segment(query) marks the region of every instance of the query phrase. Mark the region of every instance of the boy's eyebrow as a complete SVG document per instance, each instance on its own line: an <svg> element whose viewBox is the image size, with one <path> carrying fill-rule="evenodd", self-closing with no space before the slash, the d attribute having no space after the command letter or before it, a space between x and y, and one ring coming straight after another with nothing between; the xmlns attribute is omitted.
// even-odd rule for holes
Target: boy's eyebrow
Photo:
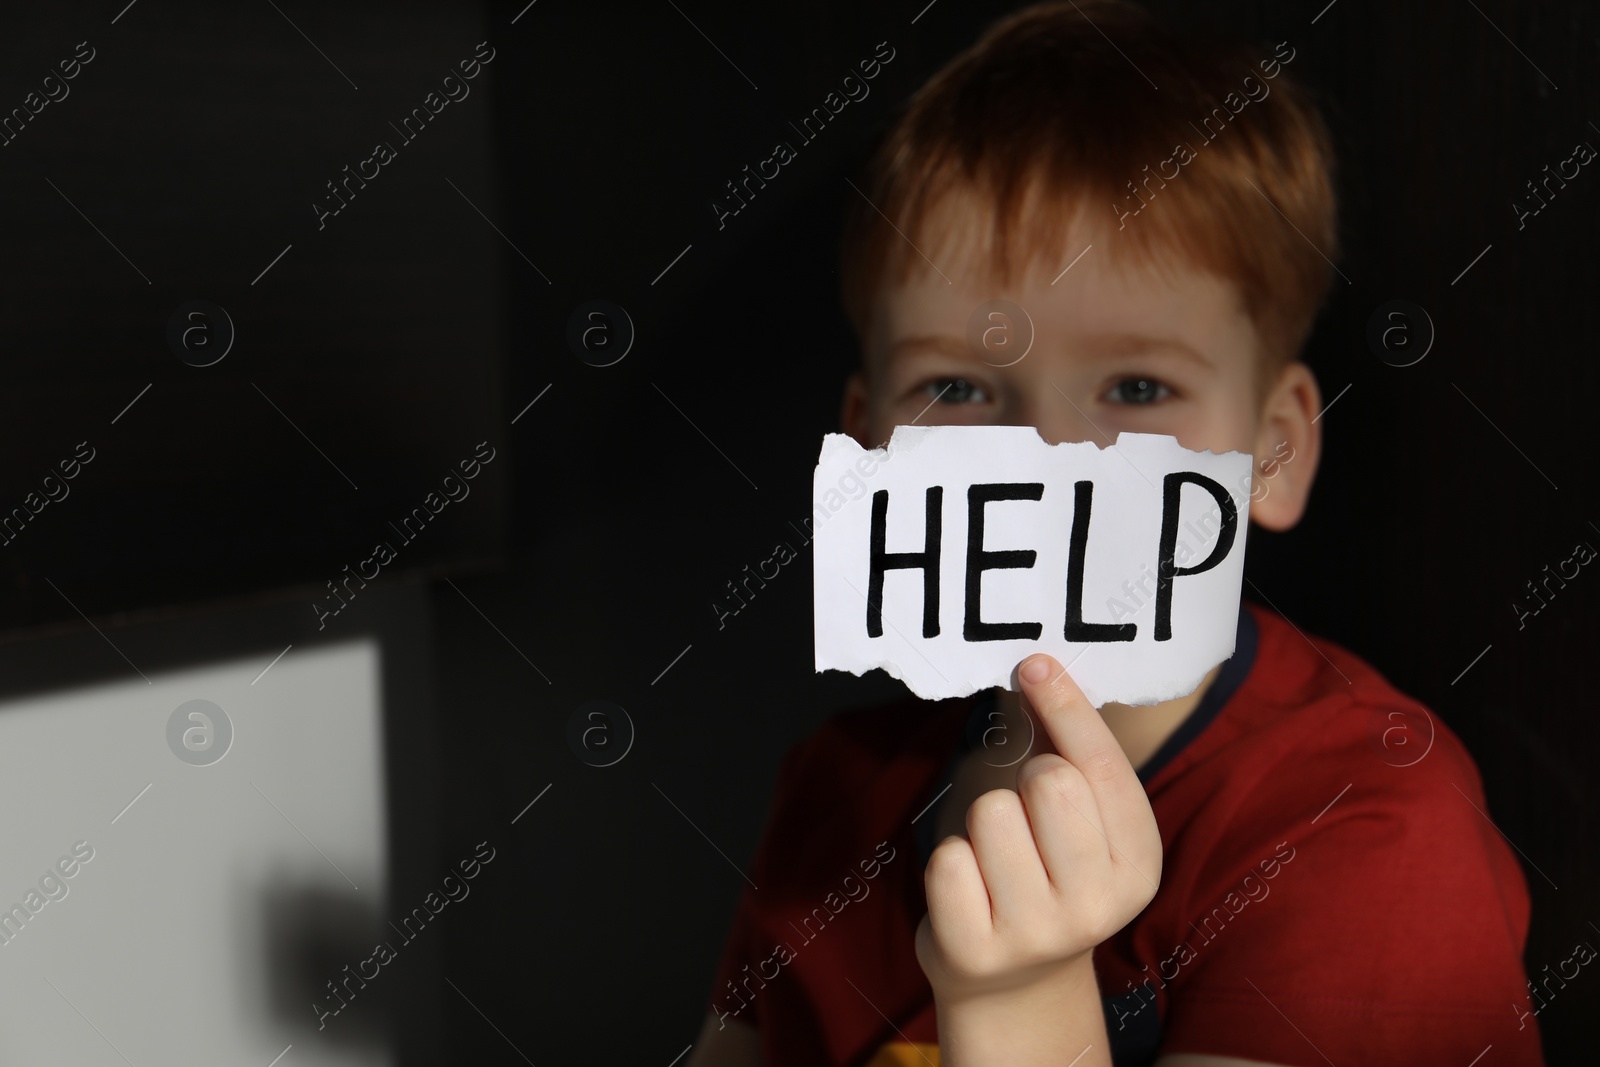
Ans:
<svg viewBox="0 0 1600 1067"><path fill-rule="evenodd" d="M1134 333L1113 333L1096 335L1081 339L1081 344L1096 355L1117 356L1159 351L1170 353L1194 362L1207 369L1213 369L1213 362L1194 347L1176 337L1165 337ZM964 339L946 335L915 335L900 339L890 347L890 356L911 349L925 349L958 357L978 358Z"/></svg>
<svg viewBox="0 0 1600 1067"><path fill-rule="evenodd" d="M909 349L926 349L959 357L972 357L976 355L970 351L968 345L963 339L947 335L915 335L902 338L891 346L889 352L890 356Z"/></svg>
<svg viewBox="0 0 1600 1067"><path fill-rule="evenodd" d="M1084 339L1084 344L1090 348L1108 355L1122 355L1158 351L1169 352L1197 363L1204 368L1211 369L1213 365L1212 361L1196 348L1176 337L1165 337L1134 333L1116 333L1092 336Z"/></svg>

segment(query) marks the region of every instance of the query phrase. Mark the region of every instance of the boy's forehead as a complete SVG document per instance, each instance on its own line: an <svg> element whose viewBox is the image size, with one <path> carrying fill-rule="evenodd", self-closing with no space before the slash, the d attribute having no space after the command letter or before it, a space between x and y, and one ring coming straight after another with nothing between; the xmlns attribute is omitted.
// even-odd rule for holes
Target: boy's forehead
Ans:
<svg viewBox="0 0 1600 1067"><path fill-rule="evenodd" d="M1054 235L1022 233L1010 248L1005 278L995 264L992 212L970 198L948 198L929 210L915 233L907 236L909 269L904 280L892 278L879 287L873 304L868 343L874 361L892 357L900 343L914 337L965 338L973 317L1000 300L1019 306L1037 331L1053 334L1110 337L1121 335L1170 336L1205 344L1237 345L1241 331L1254 332L1236 284L1190 265L1177 251L1161 255L1155 264L1118 250L1115 228L1089 221L1081 212Z"/></svg>

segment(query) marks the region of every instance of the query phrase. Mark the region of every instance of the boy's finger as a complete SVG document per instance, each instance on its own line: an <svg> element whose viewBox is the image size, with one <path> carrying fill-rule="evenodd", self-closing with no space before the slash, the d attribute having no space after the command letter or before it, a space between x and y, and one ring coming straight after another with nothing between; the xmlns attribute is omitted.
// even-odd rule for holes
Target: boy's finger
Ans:
<svg viewBox="0 0 1600 1067"><path fill-rule="evenodd" d="M962 948L970 945L974 937L992 929L992 911L990 899L971 844L961 836L951 835L941 841L931 853L924 875L929 921L937 943L947 952L954 951L959 954Z"/></svg>
<svg viewBox="0 0 1600 1067"><path fill-rule="evenodd" d="M1048 879L1056 891L1064 890L1092 869L1091 864L1107 855L1108 845L1097 804L1084 778L1065 758L1053 753L1045 753L1030 758L1018 773L1017 790L1022 799Z"/></svg>
<svg viewBox="0 0 1600 1067"><path fill-rule="evenodd" d="M972 849L989 896L996 925L1003 922L1024 920L1046 895L1050 882L1029 818L1017 793L1003 788L990 791L976 798L967 811L967 826Z"/></svg>
<svg viewBox="0 0 1600 1067"><path fill-rule="evenodd" d="M1137 864L1152 844L1147 840L1152 822L1148 798L1130 762L1101 716L1066 671L1051 655L1037 654L1020 663L1017 674L1022 693L1045 728L1057 752L1085 776L1096 802L1102 823L1114 856ZM1159 855L1159 837L1153 843Z"/></svg>

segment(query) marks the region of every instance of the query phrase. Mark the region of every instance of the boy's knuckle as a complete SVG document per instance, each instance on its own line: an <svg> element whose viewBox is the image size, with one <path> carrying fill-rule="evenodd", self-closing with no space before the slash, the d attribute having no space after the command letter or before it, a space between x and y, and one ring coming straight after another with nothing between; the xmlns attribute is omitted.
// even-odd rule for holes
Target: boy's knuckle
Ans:
<svg viewBox="0 0 1600 1067"><path fill-rule="evenodd" d="M932 851L926 866L926 875L930 882L948 880L957 874L964 866L970 847L967 842L956 836L950 836L941 841Z"/></svg>
<svg viewBox="0 0 1600 1067"><path fill-rule="evenodd" d="M1021 765L1018 774L1019 788L1030 784L1049 774L1053 770L1067 763L1062 757L1054 753L1044 752L1032 756Z"/></svg>
<svg viewBox="0 0 1600 1067"><path fill-rule="evenodd" d="M1080 807L1090 799L1090 791L1082 774L1068 762L1063 760L1042 770L1029 782L1027 796L1031 805L1058 806L1064 803L1074 807Z"/></svg>
<svg viewBox="0 0 1600 1067"><path fill-rule="evenodd" d="M1110 781L1119 775L1126 760L1120 751L1108 747L1093 750L1078 758L1075 763L1085 779L1092 783L1102 783Z"/></svg>
<svg viewBox="0 0 1600 1067"><path fill-rule="evenodd" d="M996 789L982 794L973 801L968 810L968 819L969 829L976 830L983 827L1000 828L1013 822L1019 807L1020 802L1016 793L1005 789Z"/></svg>

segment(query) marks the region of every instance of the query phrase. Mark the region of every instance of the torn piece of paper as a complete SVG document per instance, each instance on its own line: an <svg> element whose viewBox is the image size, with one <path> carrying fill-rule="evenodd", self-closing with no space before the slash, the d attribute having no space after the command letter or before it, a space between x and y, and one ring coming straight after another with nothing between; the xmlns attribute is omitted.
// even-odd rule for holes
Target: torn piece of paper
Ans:
<svg viewBox="0 0 1600 1067"><path fill-rule="evenodd" d="M1092 703L1152 704L1192 693L1213 666L1233 655L1254 458L1243 452L1196 452L1181 447L1173 436L1124 432L1104 450L1092 442L1049 445L1032 426L898 426L885 449L866 450L843 433L825 436L813 484L816 668L863 672L880 666L924 700L963 696L985 687L1010 687L1012 670L1028 654L1046 651L1063 664Z"/></svg>

